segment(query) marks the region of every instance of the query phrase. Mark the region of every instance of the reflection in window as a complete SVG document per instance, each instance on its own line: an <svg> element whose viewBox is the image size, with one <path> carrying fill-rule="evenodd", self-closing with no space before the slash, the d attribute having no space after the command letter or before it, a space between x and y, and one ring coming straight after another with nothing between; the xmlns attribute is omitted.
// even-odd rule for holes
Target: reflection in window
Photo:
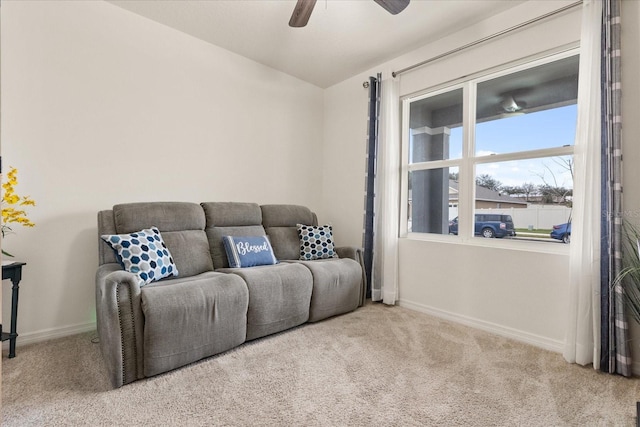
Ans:
<svg viewBox="0 0 640 427"><path fill-rule="evenodd" d="M455 217L457 226L458 206L458 167L440 168L411 171L408 176L409 188L408 213L408 231L413 232L444 234L450 234L450 223Z"/></svg>
<svg viewBox="0 0 640 427"><path fill-rule="evenodd" d="M477 83L475 152L477 156L527 151L574 145L577 110L578 71L579 60L577 55Z"/></svg>
<svg viewBox="0 0 640 427"><path fill-rule="evenodd" d="M461 130L463 93L461 88L452 91L419 100L411 103L410 108L410 132L409 163L416 163L440 160L462 158L462 135Z"/></svg>

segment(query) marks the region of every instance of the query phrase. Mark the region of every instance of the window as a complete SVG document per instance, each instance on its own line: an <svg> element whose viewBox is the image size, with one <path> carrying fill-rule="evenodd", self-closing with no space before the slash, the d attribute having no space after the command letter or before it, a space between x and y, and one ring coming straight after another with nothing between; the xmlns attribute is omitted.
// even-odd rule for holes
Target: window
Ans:
<svg viewBox="0 0 640 427"><path fill-rule="evenodd" d="M577 113L578 57L576 50L459 83L454 86L403 99L403 230L407 233L454 236L464 240L473 237L562 243L562 239L553 238L553 227L570 221L573 190L573 150Z"/></svg>

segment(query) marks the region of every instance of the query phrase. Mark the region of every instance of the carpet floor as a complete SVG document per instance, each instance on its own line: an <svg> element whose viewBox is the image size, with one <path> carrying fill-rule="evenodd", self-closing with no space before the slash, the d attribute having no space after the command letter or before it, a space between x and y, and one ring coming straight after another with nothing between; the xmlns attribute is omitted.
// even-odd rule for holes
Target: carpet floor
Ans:
<svg viewBox="0 0 640 427"><path fill-rule="evenodd" d="M111 389L100 357L98 345L91 342L94 332L18 347L16 359L2 359L2 426L13 426L370 426L635 426L635 404L640 398L640 380L603 374L590 368L567 364L561 355L403 308L370 303L355 312L250 342L230 351L165 374L133 383L118 389Z"/></svg>

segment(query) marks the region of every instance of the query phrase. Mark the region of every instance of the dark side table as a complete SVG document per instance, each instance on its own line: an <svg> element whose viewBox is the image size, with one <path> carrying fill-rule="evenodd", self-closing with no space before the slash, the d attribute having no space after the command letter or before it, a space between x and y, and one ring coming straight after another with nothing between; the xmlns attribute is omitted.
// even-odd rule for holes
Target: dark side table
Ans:
<svg viewBox="0 0 640 427"><path fill-rule="evenodd" d="M1 341L10 340L9 358L15 357L15 348L17 335L17 319L18 305L19 283L21 281L22 271L22 266L26 265L26 263L20 262L16 262L6 265L2 265L2 280L10 279L12 283L12 297L11 320L10 333L2 332L1 335Z"/></svg>

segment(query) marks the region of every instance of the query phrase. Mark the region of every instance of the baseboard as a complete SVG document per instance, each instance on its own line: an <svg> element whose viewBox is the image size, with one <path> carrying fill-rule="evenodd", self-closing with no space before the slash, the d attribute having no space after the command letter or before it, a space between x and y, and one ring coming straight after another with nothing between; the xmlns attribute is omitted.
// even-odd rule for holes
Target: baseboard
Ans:
<svg viewBox="0 0 640 427"><path fill-rule="evenodd" d="M87 323L72 325L59 328L54 328L28 333L21 334L18 327L18 337L16 341L16 347L18 348L23 345L46 341L67 336L96 330L96 322ZM2 343L3 350L8 349L9 347L9 341L7 340Z"/></svg>
<svg viewBox="0 0 640 427"><path fill-rule="evenodd" d="M537 335L474 318L443 310L410 301L399 299L400 306L464 325L523 342L541 348L558 353L562 353L564 345L562 341L558 341Z"/></svg>

